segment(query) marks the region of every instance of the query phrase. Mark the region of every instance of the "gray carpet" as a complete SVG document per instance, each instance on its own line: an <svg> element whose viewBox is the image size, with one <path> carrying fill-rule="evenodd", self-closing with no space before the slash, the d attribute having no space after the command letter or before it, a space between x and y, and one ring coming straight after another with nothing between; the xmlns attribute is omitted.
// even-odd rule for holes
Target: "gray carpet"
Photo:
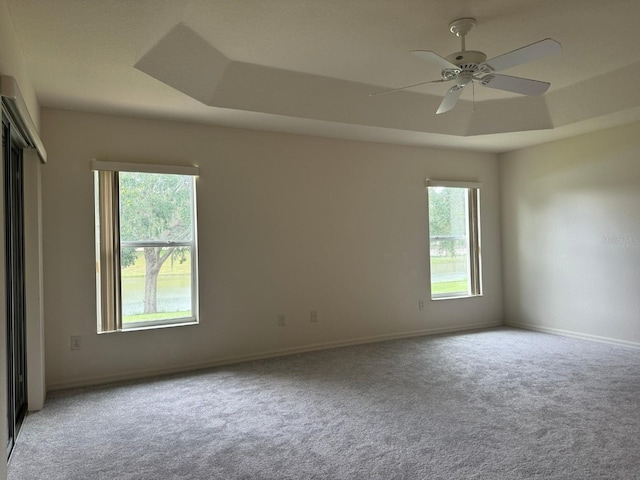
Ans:
<svg viewBox="0 0 640 480"><path fill-rule="evenodd" d="M474 333L409 339L337 349L233 365L190 374L102 387L50 393L44 409L27 417L9 466L9 480L166 479L297 479L640 479L640 350L511 329L504 328Z"/></svg>

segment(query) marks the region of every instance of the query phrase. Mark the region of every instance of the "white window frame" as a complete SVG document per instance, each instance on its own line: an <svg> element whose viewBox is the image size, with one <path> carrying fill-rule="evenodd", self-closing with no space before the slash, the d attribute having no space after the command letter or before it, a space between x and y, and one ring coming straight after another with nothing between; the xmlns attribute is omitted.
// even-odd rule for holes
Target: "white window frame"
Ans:
<svg viewBox="0 0 640 480"><path fill-rule="evenodd" d="M108 333L197 324L199 320L197 226L196 178L199 174L199 167L112 162L92 160L91 169L95 172L96 230L96 243L97 329L98 333ZM123 324L121 304L120 253L121 247L142 247L151 245L172 247L187 246L191 248L191 277L192 303L191 316L150 321L145 321ZM148 241L120 243L119 194L118 172L154 173L159 174L188 175L193 177L192 215L193 237L191 242L164 242Z"/></svg>
<svg viewBox="0 0 640 480"><path fill-rule="evenodd" d="M464 293L446 293L434 294L432 290L433 280L430 273L429 277L430 295L431 300L438 300L455 299L482 296L482 278L480 212L480 193L481 183L477 182L459 181L446 181L430 179L426 179L427 201L427 213L429 209L428 189L432 187L458 188L467 190L466 216L468 221L466 232L469 247L468 276L469 281L468 292ZM428 238L429 246L429 259L431 256L431 236L429 232Z"/></svg>

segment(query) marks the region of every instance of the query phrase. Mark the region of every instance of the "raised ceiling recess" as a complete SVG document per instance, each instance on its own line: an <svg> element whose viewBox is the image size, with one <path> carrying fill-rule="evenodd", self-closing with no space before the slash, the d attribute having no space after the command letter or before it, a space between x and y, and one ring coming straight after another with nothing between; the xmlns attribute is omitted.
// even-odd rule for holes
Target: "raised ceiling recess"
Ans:
<svg viewBox="0 0 640 480"><path fill-rule="evenodd" d="M42 106L150 117L191 122L407 144L502 151L640 120L640 89L634 87L640 80L640 49L628 49L635 41L640 4L637 0L616 0L615 7L601 0L565 0L561 2L520 0L447 0L408 0L400 2L289 0L251 2L220 0L132 0L79 2L75 0L5 0L38 101ZM498 62L516 57L543 52L541 57L513 66ZM416 85L388 95L369 95L404 85ZM563 47L559 53L555 42L543 39L552 38ZM506 53L525 45L518 53Z"/></svg>

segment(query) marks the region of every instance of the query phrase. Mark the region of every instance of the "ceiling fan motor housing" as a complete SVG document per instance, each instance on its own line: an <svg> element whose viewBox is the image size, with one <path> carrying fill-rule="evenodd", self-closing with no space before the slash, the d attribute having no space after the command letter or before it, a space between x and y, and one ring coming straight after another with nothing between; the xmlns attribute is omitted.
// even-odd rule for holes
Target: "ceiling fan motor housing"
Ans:
<svg viewBox="0 0 640 480"><path fill-rule="evenodd" d="M464 51L456 52L446 57L446 60L453 64L457 66L462 70L475 70L481 64L486 61L487 57L483 52L470 50L466 50Z"/></svg>

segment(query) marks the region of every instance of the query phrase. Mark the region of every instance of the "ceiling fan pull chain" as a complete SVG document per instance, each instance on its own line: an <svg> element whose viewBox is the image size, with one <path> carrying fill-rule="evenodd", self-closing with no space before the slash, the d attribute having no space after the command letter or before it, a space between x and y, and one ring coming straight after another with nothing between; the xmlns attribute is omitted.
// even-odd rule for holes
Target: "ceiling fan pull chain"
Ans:
<svg viewBox="0 0 640 480"><path fill-rule="evenodd" d="M472 82L472 112L476 112L475 97L475 82Z"/></svg>

